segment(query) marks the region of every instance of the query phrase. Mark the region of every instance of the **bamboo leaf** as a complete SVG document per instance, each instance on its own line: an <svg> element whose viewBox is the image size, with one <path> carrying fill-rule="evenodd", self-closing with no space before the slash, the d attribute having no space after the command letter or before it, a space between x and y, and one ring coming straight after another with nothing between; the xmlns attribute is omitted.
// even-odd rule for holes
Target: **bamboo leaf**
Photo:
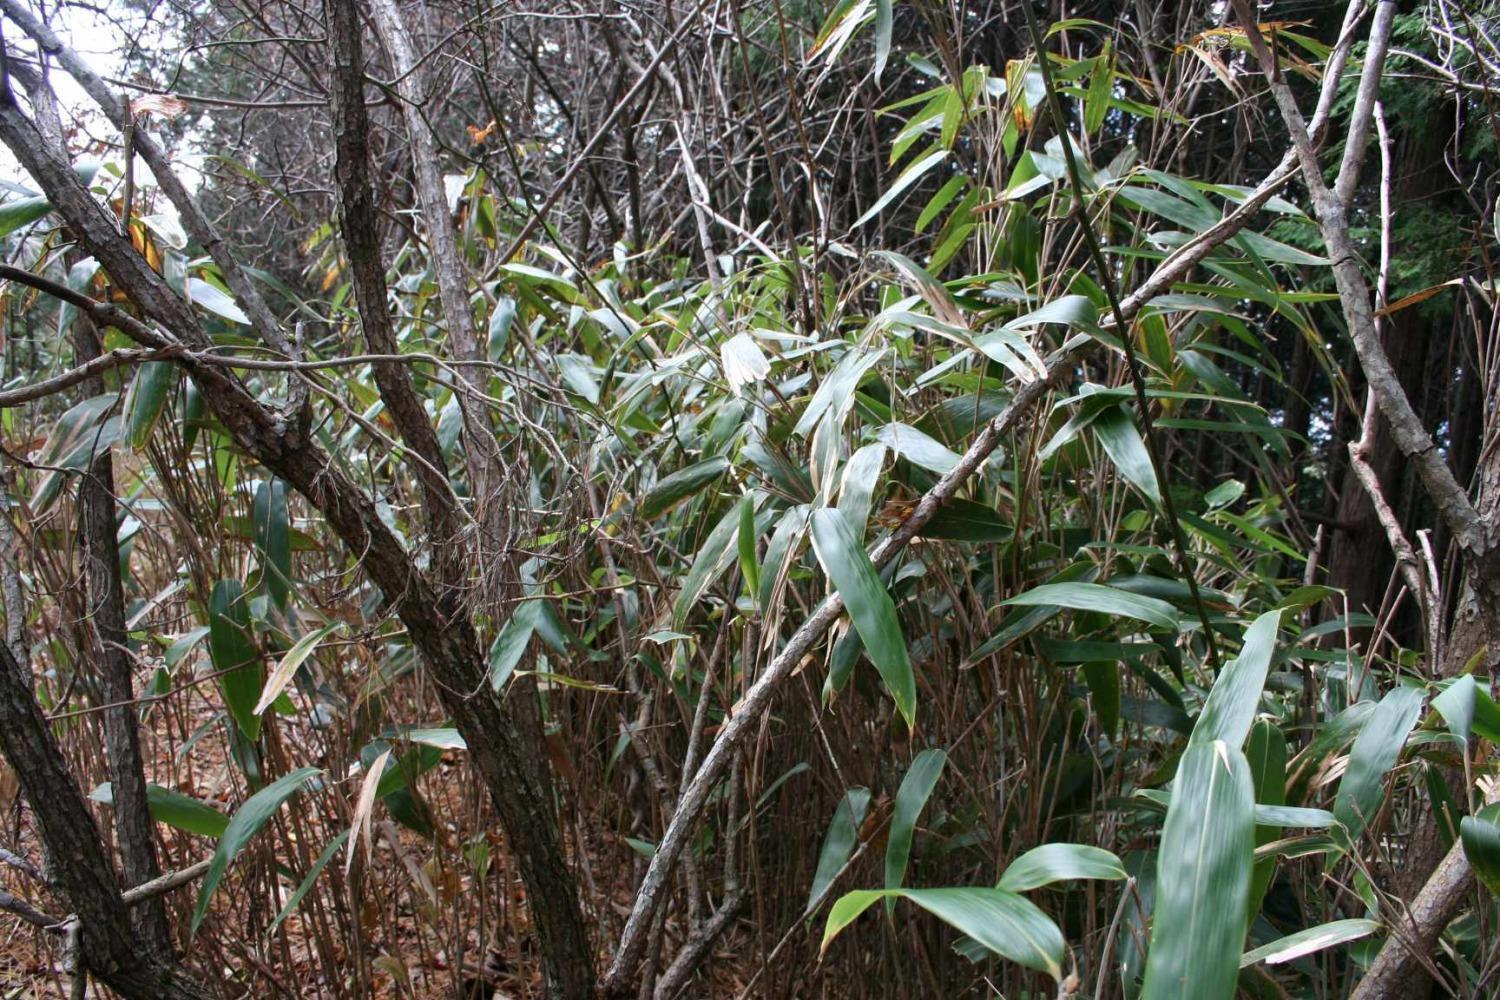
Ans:
<svg viewBox="0 0 1500 1000"><path fill-rule="evenodd" d="M738 552L741 570L747 594L758 595L760 588L760 570L756 549L757 538L754 499L747 494L739 506L740 516L738 535Z"/></svg>
<svg viewBox="0 0 1500 1000"><path fill-rule="evenodd" d="M1050 843L1033 848L1014 860L1006 869L998 884L998 888L1020 893L1045 886L1059 881L1081 879L1122 880L1128 876L1118 857L1110 851L1087 845L1064 843Z"/></svg>
<svg viewBox="0 0 1500 1000"><path fill-rule="evenodd" d="M851 229L860 227L876 216L929 171L948 157L948 150L938 148L907 167L873 205L851 225Z"/></svg>
<svg viewBox="0 0 1500 1000"><path fill-rule="evenodd" d="M1249 734L1274 653L1281 612L1276 609L1259 616L1246 631L1240 654L1224 666L1207 699L1193 730L1192 739L1196 741L1221 740L1232 747L1241 747Z"/></svg>
<svg viewBox="0 0 1500 1000"><path fill-rule="evenodd" d="M301 666L323 640L343 627L343 622L332 622L322 628L303 636L283 657L268 677L260 696L253 710L256 715L261 715L276 701Z"/></svg>
<svg viewBox="0 0 1500 1000"><path fill-rule="evenodd" d="M868 522L871 507L888 449L883 443L866 444L854 452L844 466L837 505L855 535L862 538Z"/></svg>
<svg viewBox="0 0 1500 1000"><path fill-rule="evenodd" d="M1180 762L1166 819L1158 858L1156 901L1142 997L1146 1000L1174 1000L1181 997L1233 997L1245 931L1253 859L1254 805L1250 770L1242 752L1222 741L1191 741Z"/></svg>
<svg viewBox="0 0 1500 1000"><path fill-rule="evenodd" d="M52 211L52 206L49 200L44 197L37 196L9 200L0 205L0 238L6 237L17 230L44 217Z"/></svg>
<svg viewBox="0 0 1500 1000"><path fill-rule="evenodd" d="M1478 687L1473 674L1464 674L1432 699L1431 707L1441 715L1451 731L1466 745L1470 742L1476 709Z"/></svg>
<svg viewBox="0 0 1500 1000"><path fill-rule="evenodd" d="M868 656L879 672L908 726L914 725L915 703L915 681L905 641L898 622L895 605L863 547L837 509L825 508L813 512L811 524L813 543L818 560L843 599Z"/></svg>
<svg viewBox="0 0 1500 1000"><path fill-rule="evenodd" d="M889 827L884 867L886 888L900 888L905 878L917 821L924 806L935 788L947 761L947 755L942 749L932 748L919 753L909 768L896 795ZM894 905L894 899L887 899L888 912Z"/></svg>
<svg viewBox="0 0 1500 1000"><path fill-rule="evenodd" d="M875 16L875 53L874 76L877 83L881 79L891 51L893 21L892 0L874 0Z"/></svg>
<svg viewBox="0 0 1500 1000"><path fill-rule="evenodd" d="M1335 816L1348 829L1350 841L1357 840L1383 799L1386 775L1396 762L1412 727L1416 724L1424 697L1420 691L1412 688L1398 687L1389 692L1376 706L1355 740L1344 775L1340 783L1333 810Z"/></svg>
<svg viewBox="0 0 1500 1000"><path fill-rule="evenodd" d="M278 608L287 607L291 584L291 531L286 482L278 478L271 478L260 483L256 490L253 508L255 541L262 572L262 587Z"/></svg>
<svg viewBox="0 0 1500 1000"><path fill-rule="evenodd" d="M502 689L527 651L542 615L543 600L523 600L517 603L510 618L495 637L488 654L489 676L492 688L497 691Z"/></svg>
<svg viewBox="0 0 1500 1000"><path fill-rule="evenodd" d="M840 802L831 820L821 848L804 915L811 913L828 887L852 855L858 841L859 829L870 801L870 791L865 788L852 788Z"/></svg>
<svg viewBox="0 0 1500 1000"><path fill-rule="evenodd" d="M740 520L740 512L737 504L728 510L705 539L687 573L682 580L681 589L674 605L674 625L681 628L694 607L711 585L733 560L736 554Z"/></svg>
<svg viewBox="0 0 1500 1000"><path fill-rule="evenodd" d="M146 789L148 812L154 820L186 832L209 837L220 837L228 824L228 816L204 802L176 790L156 784L148 784ZM112 783L105 781L88 794L90 799L112 807L114 803Z"/></svg>
<svg viewBox="0 0 1500 1000"><path fill-rule="evenodd" d="M215 586L209 601L209 643L211 656L228 711L241 732L252 743L258 739L261 726L261 715L255 710L263 688L263 671L259 655L252 641L246 594L242 584L236 580L221 580Z"/></svg>
<svg viewBox="0 0 1500 1000"><path fill-rule="evenodd" d="M302 789L311 780L323 772L316 767L305 767L279 778L248 798L233 815L219 841L207 872L204 877L191 925L190 935L195 934L206 914L209 903L227 868L239 855L258 831L278 812L285 801Z"/></svg>
<svg viewBox="0 0 1500 1000"><path fill-rule="evenodd" d="M794 434L805 437L814 430L826 411L833 410L835 423L840 422L853 405L855 391L865 375L884 355L884 350L870 351L851 350L846 353L813 394L794 428Z"/></svg>
<svg viewBox="0 0 1500 1000"><path fill-rule="evenodd" d="M825 924L822 951L844 929L875 902L883 898L900 897L915 903L989 950L1023 966L1044 972L1061 982L1065 943L1056 924L1031 902L1016 893L997 888L971 887L965 888L863 890L846 894L835 903Z"/></svg>
<svg viewBox="0 0 1500 1000"><path fill-rule="evenodd" d="M1500 802L1483 807L1476 815L1463 817L1460 823L1460 836L1466 856L1478 879L1494 894L1500 895Z"/></svg>
<svg viewBox="0 0 1500 1000"><path fill-rule="evenodd" d="M894 422L880 428L876 435L877 440L887 445L900 456L916 466L941 475L951 471L958 463L960 456L929 435L904 423Z"/></svg>
<svg viewBox="0 0 1500 1000"><path fill-rule="evenodd" d="M1067 608L1135 619L1174 632L1180 627L1177 612L1173 605L1160 599L1139 595L1100 584L1075 582L1067 582L1041 585L1001 602L1002 605L1012 605Z"/></svg>
<svg viewBox="0 0 1500 1000"><path fill-rule="evenodd" d="M271 936L285 919L294 911L311 889L319 876L343 844L348 840L351 831L345 830L326 846L309 870L307 875L287 900L285 904L267 929L266 936Z"/></svg>
<svg viewBox="0 0 1500 1000"><path fill-rule="evenodd" d="M125 438L133 450L140 451L146 446L164 410L171 391L177 387L178 377L176 365L168 360L144 363L137 371L124 405Z"/></svg>
<svg viewBox="0 0 1500 1000"><path fill-rule="evenodd" d="M664 477L648 490L637 509L637 515L646 520L653 520L701 490L719 478L729 467L728 459L717 457L695 464Z"/></svg>
<svg viewBox="0 0 1500 1000"><path fill-rule="evenodd" d="M1294 933L1247 952L1241 958L1240 967L1244 968L1263 962L1270 964L1282 964L1322 950L1365 937L1378 931L1381 925L1377 921L1361 918L1353 918L1333 921Z"/></svg>
<svg viewBox="0 0 1500 1000"><path fill-rule="evenodd" d="M198 277L190 277L187 281L189 297L194 304L215 315L240 325L249 325L249 320L231 296L217 287Z"/></svg>
<svg viewBox="0 0 1500 1000"><path fill-rule="evenodd" d="M1148 450L1132 416L1124 407L1112 407L1100 413L1089 426L1121 475L1151 500L1159 504L1162 500L1161 489Z"/></svg>

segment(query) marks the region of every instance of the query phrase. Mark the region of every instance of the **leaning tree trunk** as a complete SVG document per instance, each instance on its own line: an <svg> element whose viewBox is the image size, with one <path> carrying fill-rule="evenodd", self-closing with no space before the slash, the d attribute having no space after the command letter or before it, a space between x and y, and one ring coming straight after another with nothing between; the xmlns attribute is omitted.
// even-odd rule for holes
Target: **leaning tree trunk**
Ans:
<svg viewBox="0 0 1500 1000"><path fill-rule="evenodd" d="M170 353L197 384L206 404L240 449L305 496L318 509L404 624L493 798L528 890L551 995L583 998L593 991L593 961L577 893L564 854L540 731L531 713L515 711L488 684L486 659L463 599L463 583L473 568L462 541L465 518L442 468L441 455L423 410L415 406L407 370L398 364L378 372L384 402L413 457L434 547L432 577L420 570L403 543L382 520L373 501L309 435L305 392L283 408L266 405L223 365L196 315L120 233L117 224L76 177L62 148L46 139L8 91L0 87L0 137L42 189L84 250L94 257L143 318L45 281L48 293L70 302L95 319L118 327L140 345ZM377 242L371 238L375 208L367 172L368 141L356 7L348 0L329 4L331 54L335 60L335 137L340 146L340 215L367 336L387 345L390 323ZM146 156L196 238L233 274L243 273L179 183L162 179L171 170L157 147ZM0 0L1 9L99 91L100 84L74 54L8 0ZM273 348L287 346L284 332L256 322L257 333ZM235 297L254 318L262 311L236 288ZM107 110L119 111L117 99L102 90L96 97Z"/></svg>

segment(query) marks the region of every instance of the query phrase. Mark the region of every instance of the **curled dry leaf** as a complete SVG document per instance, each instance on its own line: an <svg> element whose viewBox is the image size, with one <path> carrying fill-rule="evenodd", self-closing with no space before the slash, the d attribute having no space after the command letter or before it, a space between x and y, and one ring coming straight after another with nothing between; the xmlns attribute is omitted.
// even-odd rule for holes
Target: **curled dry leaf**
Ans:
<svg viewBox="0 0 1500 1000"><path fill-rule="evenodd" d="M131 100L129 106L132 116L153 113L167 119L176 118L188 110L188 104L180 98L170 94L146 94Z"/></svg>

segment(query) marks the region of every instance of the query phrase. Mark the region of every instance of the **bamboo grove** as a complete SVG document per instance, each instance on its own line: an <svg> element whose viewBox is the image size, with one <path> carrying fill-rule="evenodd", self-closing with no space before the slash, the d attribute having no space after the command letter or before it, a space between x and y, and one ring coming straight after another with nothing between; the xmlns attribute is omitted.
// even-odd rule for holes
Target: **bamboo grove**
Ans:
<svg viewBox="0 0 1500 1000"><path fill-rule="evenodd" d="M0 0L0 473L7 515L0 522L0 982L15 996L226 997L1486 997L1500 989L1500 778L1494 773L1500 609L1499 109L1500 9L1480 0L1135 4L936 0L568 0L559 3L369 0L58 4Z"/></svg>

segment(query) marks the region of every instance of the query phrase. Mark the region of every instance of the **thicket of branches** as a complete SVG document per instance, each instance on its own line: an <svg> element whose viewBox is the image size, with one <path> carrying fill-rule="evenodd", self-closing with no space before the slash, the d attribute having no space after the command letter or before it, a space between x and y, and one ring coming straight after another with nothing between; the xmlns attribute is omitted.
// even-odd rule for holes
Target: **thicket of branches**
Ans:
<svg viewBox="0 0 1500 1000"><path fill-rule="evenodd" d="M0 981L128 997L287 996L1493 996L1499 966L1500 794L1490 757L1500 726L1492 683L1500 642L1500 366L1495 275L1500 12L1486 2L1078 4L744 0L468 4L389 0L79 5L0 0L0 137L15 165L0 204L3 321L0 709Z"/></svg>

